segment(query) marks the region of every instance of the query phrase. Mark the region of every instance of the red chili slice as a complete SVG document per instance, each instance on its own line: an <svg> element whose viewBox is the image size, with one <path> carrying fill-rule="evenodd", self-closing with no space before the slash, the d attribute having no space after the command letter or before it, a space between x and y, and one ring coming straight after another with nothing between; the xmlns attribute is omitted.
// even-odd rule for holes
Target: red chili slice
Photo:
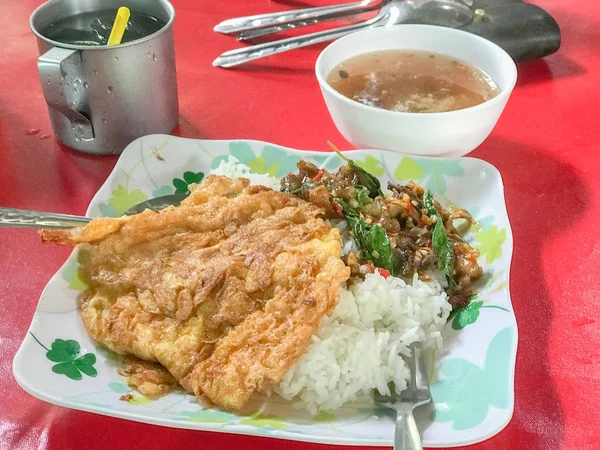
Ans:
<svg viewBox="0 0 600 450"><path fill-rule="evenodd" d="M337 202L333 201L332 204L333 207L338 214L338 215L343 216L343 210L339 204Z"/></svg>
<svg viewBox="0 0 600 450"><path fill-rule="evenodd" d="M320 169L317 174L312 179L312 181L316 182L320 181L323 176L325 171L322 169Z"/></svg>
<svg viewBox="0 0 600 450"><path fill-rule="evenodd" d="M386 269L380 268L377 269L377 270L382 277L387 278L391 275L390 271Z"/></svg>

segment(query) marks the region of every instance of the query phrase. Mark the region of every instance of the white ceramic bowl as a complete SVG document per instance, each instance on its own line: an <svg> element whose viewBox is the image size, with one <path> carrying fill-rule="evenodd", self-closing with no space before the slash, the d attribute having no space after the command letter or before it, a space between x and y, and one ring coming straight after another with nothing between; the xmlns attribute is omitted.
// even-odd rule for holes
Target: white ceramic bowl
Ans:
<svg viewBox="0 0 600 450"><path fill-rule="evenodd" d="M331 116L342 135L357 148L377 148L421 155L440 156L461 156L475 149L487 138L498 120L516 83L517 71L512 58L502 49L490 41L473 34L449 28L427 25L406 25L373 29L353 33L334 42L323 50L316 62L316 75ZM396 49L424 51L447 55L466 62L484 71L494 80L500 89L500 93L495 97L477 106L455 111L439 113L410 113L385 110L365 105L347 98L333 89L326 80L330 71L345 60L358 55L375 51Z"/></svg>

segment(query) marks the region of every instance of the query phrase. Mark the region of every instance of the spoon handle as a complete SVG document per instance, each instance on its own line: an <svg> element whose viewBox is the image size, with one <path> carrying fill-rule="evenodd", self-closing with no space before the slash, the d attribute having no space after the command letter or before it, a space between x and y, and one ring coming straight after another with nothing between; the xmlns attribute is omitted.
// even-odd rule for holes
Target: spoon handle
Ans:
<svg viewBox="0 0 600 450"><path fill-rule="evenodd" d="M361 6L360 8L350 8L350 5L346 8L330 13L325 13L317 17L289 22L241 31L237 37L238 41L248 41L260 37L266 36L288 30L294 29L341 18L366 12L371 11L375 9L380 8L389 2L389 0L385 0L374 5Z"/></svg>
<svg viewBox="0 0 600 450"><path fill-rule="evenodd" d="M371 20L366 22L347 26L332 30L327 30L309 34L251 46L235 50L225 52L213 61L213 66L226 67L231 67L264 57L315 44L333 40L355 31L362 29L376 26L378 21Z"/></svg>
<svg viewBox="0 0 600 450"><path fill-rule="evenodd" d="M349 14L358 12L371 7L380 2L373 0L364 0L358 2L342 5L338 5L310 8L281 12L262 14L251 16L234 18L226 20L218 24L214 27L214 31L226 34L233 34L255 29L260 28L280 25L291 22L317 20L323 16L340 13L345 13Z"/></svg>
<svg viewBox="0 0 600 450"><path fill-rule="evenodd" d="M413 414L413 405L404 403L397 406L397 414L394 444L394 450L421 450L423 449L419 432Z"/></svg>
<svg viewBox="0 0 600 450"><path fill-rule="evenodd" d="M73 228L83 226L91 221L91 218L79 216L24 210L0 207L0 227L21 228L31 228L58 229Z"/></svg>

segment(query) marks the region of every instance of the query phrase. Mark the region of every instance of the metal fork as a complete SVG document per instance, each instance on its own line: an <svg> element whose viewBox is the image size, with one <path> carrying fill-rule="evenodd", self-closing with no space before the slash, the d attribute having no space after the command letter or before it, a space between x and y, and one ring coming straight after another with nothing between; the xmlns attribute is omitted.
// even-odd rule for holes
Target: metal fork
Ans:
<svg viewBox="0 0 600 450"><path fill-rule="evenodd" d="M321 7L315 7L281 12L271 13L228 19L216 25L214 31L229 35L236 34L239 41L246 41L284 31L353 15L364 13L381 9L393 0L364 0L359 2ZM473 0L450 0L470 8L473 4ZM417 2L425 2L428 0L417 0Z"/></svg>
<svg viewBox="0 0 600 450"><path fill-rule="evenodd" d="M413 343L410 347L412 357L404 358L410 370L410 379L408 383L407 389L402 392L398 398L392 382L390 387L391 395L387 396L380 394L378 390L374 390L373 397L376 403L381 406L396 410L397 415L394 444L394 450L422 450L422 445L420 435L413 414L413 410L418 407L429 403L431 399L425 359L425 355L420 343Z"/></svg>
<svg viewBox="0 0 600 450"><path fill-rule="evenodd" d="M393 0L377 0L379 1L362 2L354 4L346 5L333 12L324 12L305 19L286 22L268 26L262 26L259 28L254 28L239 32L237 36L237 41L246 41L292 29L298 28L341 18L377 10L382 8Z"/></svg>
<svg viewBox="0 0 600 450"><path fill-rule="evenodd" d="M281 12L269 13L229 19L218 24L214 27L214 31L226 34L235 34L259 28L278 26L283 26L279 31L286 29L284 24L306 21L311 23L315 23L324 17L335 15L338 17L354 14L367 10L383 6L388 1L382 0L362 0L362 1L346 4L318 7L306 8Z"/></svg>
<svg viewBox="0 0 600 450"><path fill-rule="evenodd" d="M315 44L332 40L358 30L368 28L375 26L384 26L388 24L400 23L408 17L412 12L414 8L411 2L392 2L388 4L373 18L364 22L354 24L334 29L326 30L309 34L255 45L225 52L213 61L213 66L226 67L231 67L264 57Z"/></svg>
<svg viewBox="0 0 600 450"><path fill-rule="evenodd" d="M431 16L427 23L440 26L457 27L464 25L472 20L474 12L466 6L460 0L394 0L385 5L376 16L364 22L356 23L338 28L330 29L304 35L263 43L225 52L213 61L213 66L224 67L231 67L264 57L319 43L330 41L362 29L380 27L387 27L406 22L412 18L416 18L421 7L426 6L427 11Z"/></svg>

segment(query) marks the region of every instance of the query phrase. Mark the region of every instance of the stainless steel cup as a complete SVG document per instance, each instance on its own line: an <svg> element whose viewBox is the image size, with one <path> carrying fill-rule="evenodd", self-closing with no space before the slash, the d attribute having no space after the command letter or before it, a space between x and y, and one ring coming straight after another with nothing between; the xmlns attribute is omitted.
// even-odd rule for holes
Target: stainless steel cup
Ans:
<svg viewBox="0 0 600 450"><path fill-rule="evenodd" d="M170 133L178 122L178 102L174 47L172 26L175 16L174 7L166 0L51 0L36 9L30 18L30 26L37 39L39 51L38 67L41 85L48 106L51 123L57 138L67 146L84 152L96 154L118 154L133 140L143 135L157 133ZM90 46L70 45L50 40L40 33L51 23L60 18L86 12L116 9L121 6L128 6L134 15L137 10L166 21L165 26L155 33L141 39L116 46Z"/></svg>

